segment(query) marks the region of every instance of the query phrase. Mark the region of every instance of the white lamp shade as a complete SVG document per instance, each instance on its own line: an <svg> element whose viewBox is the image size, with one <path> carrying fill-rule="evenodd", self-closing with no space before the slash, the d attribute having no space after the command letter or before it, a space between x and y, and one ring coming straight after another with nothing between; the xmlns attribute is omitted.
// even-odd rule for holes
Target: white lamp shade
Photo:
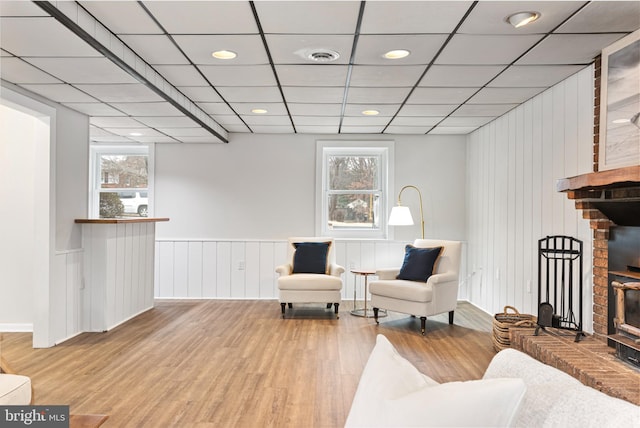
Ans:
<svg viewBox="0 0 640 428"><path fill-rule="evenodd" d="M414 224L412 216L409 207L403 206L397 206L393 207L390 214L388 224L394 226L399 226L412 225Z"/></svg>

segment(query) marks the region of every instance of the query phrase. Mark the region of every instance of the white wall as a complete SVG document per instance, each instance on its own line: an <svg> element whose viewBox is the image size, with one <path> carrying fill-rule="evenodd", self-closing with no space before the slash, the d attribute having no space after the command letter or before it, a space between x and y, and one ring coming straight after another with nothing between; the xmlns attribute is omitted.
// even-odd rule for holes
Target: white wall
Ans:
<svg viewBox="0 0 640 428"><path fill-rule="evenodd" d="M316 140L395 140L395 189L391 197L394 202L402 185L411 184L418 186L423 193L426 222L426 236L435 238L464 239L466 235L465 202L465 183L466 143L464 136L381 136L269 135L231 134L229 144L209 145L185 144L157 144L155 152L155 215L159 217L171 217L171 222L158 224L158 239L198 240L203 239L285 239L289 236L313 235L315 230L315 171ZM394 227L395 239L412 240L420 235L419 225L412 227ZM403 203L409 205L417 219L417 194L409 190L403 193Z"/></svg>
<svg viewBox="0 0 640 428"><path fill-rule="evenodd" d="M467 164L468 270L471 275L469 298L471 302L491 313L502 312L505 305L513 305L522 312L537 314L537 241L545 236L561 234L575 237L584 241L584 291L583 323L585 331L592 331L592 302L591 233L588 221L581 218L581 214L565 194L556 192L556 180L592 171L593 117L593 68L589 67L471 134L468 139L468 160Z"/></svg>

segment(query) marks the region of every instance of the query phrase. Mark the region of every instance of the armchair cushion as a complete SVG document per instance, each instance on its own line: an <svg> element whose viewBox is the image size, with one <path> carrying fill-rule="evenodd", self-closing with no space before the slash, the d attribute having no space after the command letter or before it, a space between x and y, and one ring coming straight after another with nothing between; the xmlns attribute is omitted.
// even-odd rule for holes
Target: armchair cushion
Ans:
<svg viewBox="0 0 640 428"><path fill-rule="evenodd" d="M329 273L328 268L328 253L331 242L297 242L292 244L295 248L295 252L293 256L293 273L296 274L304 273L319 274L325 274Z"/></svg>
<svg viewBox="0 0 640 428"><path fill-rule="evenodd" d="M426 248L418 248L408 244L405 248L405 255L403 264L397 277L397 279L413 281L426 282L432 274L434 269L435 264L442 250L442 247Z"/></svg>

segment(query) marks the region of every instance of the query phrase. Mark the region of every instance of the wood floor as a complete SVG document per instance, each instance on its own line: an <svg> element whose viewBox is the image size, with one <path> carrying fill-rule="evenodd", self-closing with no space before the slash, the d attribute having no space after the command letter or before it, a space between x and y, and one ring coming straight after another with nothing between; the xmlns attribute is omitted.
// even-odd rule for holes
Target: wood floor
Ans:
<svg viewBox="0 0 640 428"><path fill-rule="evenodd" d="M467 303L459 303L453 326L449 325L447 313L428 319L426 337L419 334L419 319L391 312L377 327L373 320L349 315L350 303L345 301L340 308L340 320L322 305L301 305L287 311L287 319L281 319L279 303L273 301L159 301L154 309L107 333L85 333L50 349L32 349L30 333L4 333L0 341L0 352L17 372L31 377L35 391L35 404L69 404L71 413L101 413L111 415L103 427L340 427L344 425L360 376L378 333L383 334L422 372L441 382L480 378L494 354L490 336L492 317Z"/></svg>

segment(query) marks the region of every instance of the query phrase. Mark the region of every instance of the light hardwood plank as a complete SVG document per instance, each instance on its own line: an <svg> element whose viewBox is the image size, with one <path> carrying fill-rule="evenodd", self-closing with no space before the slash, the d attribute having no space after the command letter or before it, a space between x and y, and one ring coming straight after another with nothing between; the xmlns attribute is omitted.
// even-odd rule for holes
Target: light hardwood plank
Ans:
<svg viewBox="0 0 640 428"><path fill-rule="evenodd" d="M392 312L377 325L373 320L349 315L352 302L343 301L340 320L322 305L297 305L281 320L279 303L272 301L203 301L158 301L153 309L106 333L85 333L50 349L32 349L30 333L4 333L0 341L0 351L17 372L31 377L35 390L36 404L68 404L73 414L109 414L104 427L339 427L344 425L362 371L379 333L384 334L397 348L399 352L426 374L439 381L480 379L494 353L490 338L491 316L467 303L459 303L454 325L448 325L446 314L427 319L427 336L419 335L419 319Z"/></svg>

